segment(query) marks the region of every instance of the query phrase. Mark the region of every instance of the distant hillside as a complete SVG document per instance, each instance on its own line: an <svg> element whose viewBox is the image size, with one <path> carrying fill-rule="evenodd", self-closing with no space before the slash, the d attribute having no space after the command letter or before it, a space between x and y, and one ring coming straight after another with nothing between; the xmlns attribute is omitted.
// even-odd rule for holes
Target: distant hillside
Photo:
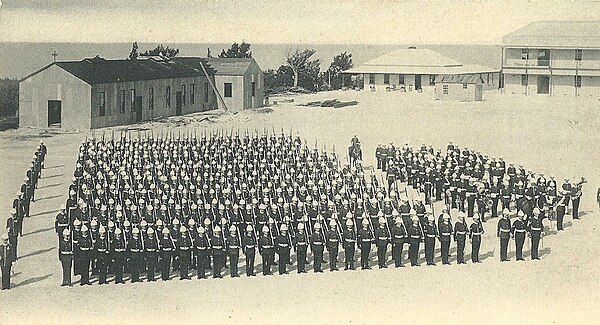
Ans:
<svg viewBox="0 0 600 325"><path fill-rule="evenodd" d="M501 53L500 46L494 45L417 45L413 44L397 45L379 45L333 44L329 45L317 44L292 45L288 44L252 44L251 49L254 57L263 70L278 68L285 60L285 53L290 47L311 48L316 50L315 58L321 59L321 64L322 71L326 69L335 55L345 51L352 53L355 65L359 64L395 49L413 46L432 49L465 64L480 64L496 68L500 67ZM77 60L98 55L107 59L126 58L131 50L131 43L110 43L106 44L84 43L0 43L0 78L21 78L52 62L52 52L57 51L59 60ZM228 48L230 44L164 44L172 47L179 48L181 56L206 56L208 47L215 56L224 48ZM142 50L154 48L157 44L140 43L138 47Z"/></svg>

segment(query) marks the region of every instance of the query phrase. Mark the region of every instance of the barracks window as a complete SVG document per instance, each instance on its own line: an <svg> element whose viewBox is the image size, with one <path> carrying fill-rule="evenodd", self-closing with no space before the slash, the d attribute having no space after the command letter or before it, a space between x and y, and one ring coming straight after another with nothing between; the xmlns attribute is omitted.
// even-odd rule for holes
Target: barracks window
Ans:
<svg viewBox="0 0 600 325"><path fill-rule="evenodd" d="M167 109L171 107L170 100L171 102L171 88L172 87L168 86L166 88L166 107Z"/></svg>
<svg viewBox="0 0 600 325"><path fill-rule="evenodd" d="M205 86L204 93L205 91L204 96L204 101L207 102L209 101L209 87L208 82L204 84Z"/></svg>
<svg viewBox="0 0 600 325"><path fill-rule="evenodd" d="M153 87L150 87L149 90L149 110L153 110L154 108L154 91Z"/></svg>
<svg viewBox="0 0 600 325"><path fill-rule="evenodd" d="M576 88L580 88L581 86L581 76L575 76L575 86Z"/></svg>
<svg viewBox="0 0 600 325"><path fill-rule="evenodd" d="M443 85L442 88L442 94L447 95L449 93L448 89L448 85Z"/></svg>
<svg viewBox="0 0 600 325"><path fill-rule="evenodd" d="M404 85L405 83L405 76L402 74L400 74L399 77L399 83L400 85Z"/></svg>
<svg viewBox="0 0 600 325"><path fill-rule="evenodd" d="M232 98L232 83L224 83L224 97Z"/></svg>
<svg viewBox="0 0 600 325"><path fill-rule="evenodd" d="M186 86L184 85L182 85L182 105L185 106L186 100Z"/></svg>
<svg viewBox="0 0 600 325"><path fill-rule="evenodd" d="M132 112L135 111L135 89L130 89L130 108Z"/></svg>
<svg viewBox="0 0 600 325"><path fill-rule="evenodd" d="M581 61L582 59L582 50L580 49L576 49L575 52L575 60L577 61Z"/></svg>
<svg viewBox="0 0 600 325"><path fill-rule="evenodd" d="M528 60L528 51L526 50L522 50L521 53L521 59L524 60Z"/></svg>
<svg viewBox="0 0 600 325"><path fill-rule="evenodd" d="M435 84L436 75L430 75L429 78L429 85L434 86L432 85L436 85Z"/></svg>
<svg viewBox="0 0 600 325"><path fill-rule="evenodd" d="M374 84L375 82L375 74L369 74L369 84Z"/></svg>
<svg viewBox="0 0 600 325"><path fill-rule="evenodd" d="M119 103L120 113L123 114L125 113L126 109L126 94L125 90L120 90L119 92L120 98Z"/></svg>
<svg viewBox="0 0 600 325"><path fill-rule="evenodd" d="M190 84L190 104L194 104L195 100L195 89L194 84Z"/></svg>
<svg viewBox="0 0 600 325"><path fill-rule="evenodd" d="M106 101L105 94L104 92L100 92L98 97L99 101L99 116L105 116L106 112L106 105L105 107Z"/></svg>
<svg viewBox="0 0 600 325"><path fill-rule="evenodd" d="M384 84L389 84L390 82L390 78L389 74L384 74Z"/></svg>

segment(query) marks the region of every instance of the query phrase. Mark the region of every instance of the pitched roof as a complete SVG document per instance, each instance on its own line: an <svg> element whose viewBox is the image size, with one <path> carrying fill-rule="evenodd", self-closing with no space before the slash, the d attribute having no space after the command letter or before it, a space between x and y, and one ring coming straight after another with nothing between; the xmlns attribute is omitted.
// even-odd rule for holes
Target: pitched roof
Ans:
<svg viewBox="0 0 600 325"><path fill-rule="evenodd" d="M22 79L22 81L44 70L53 65L56 65L89 84L96 84L133 81L176 78L195 77L204 74L199 65L186 64L176 60L170 60L158 57L141 57L136 60L108 60L98 57L86 59L79 61L70 61L56 62L41 69ZM213 70L207 69L209 74L214 74Z"/></svg>
<svg viewBox="0 0 600 325"><path fill-rule="evenodd" d="M216 75L244 75L252 64L256 61L252 58L207 58L207 63L212 69L216 70Z"/></svg>
<svg viewBox="0 0 600 325"><path fill-rule="evenodd" d="M507 46L551 47L600 48L600 21L541 21L532 23L509 34L503 38L503 43Z"/></svg>
<svg viewBox="0 0 600 325"><path fill-rule="evenodd" d="M490 73L500 72L498 69L488 67L480 65L463 65L443 67L429 67L407 66L392 66L370 65L362 65L355 68L343 71L343 73L354 74L364 74L368 73L383 74L404 74L427 75L454 75L467 74Z"/></svg>
<svg viewBox="0 0 600 325"><path fill-rule="evenodd" d="M391 66L414 67L444 67L459 66L462 64L437 52L432 50L426 49L408 48L410 49L399 49L386 54L366 62L362 65L367 66Z"/></svg>
<svg viewBox="0 0 600 325"><path fill-rule="evenodd" d="M462 84L472 84L483 83L483 80L480 75L438 75L435 80L435 83L441 83Z"/></svg>

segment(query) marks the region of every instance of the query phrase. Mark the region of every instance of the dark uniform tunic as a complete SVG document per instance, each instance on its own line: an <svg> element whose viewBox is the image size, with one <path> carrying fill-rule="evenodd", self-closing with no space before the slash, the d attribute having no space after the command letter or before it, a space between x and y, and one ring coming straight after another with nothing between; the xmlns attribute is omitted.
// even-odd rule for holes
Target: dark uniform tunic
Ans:
<svg viewBox="0 0 600 325"><path fill-rule="evenodd" d="M280 275L288 273L286 269L287 264L289 263L290 257L291 241L286 231L286 234L280 233L277 237L275 241L276 250L279 257L278 267Z"/></svg>
<svg viewBox="0 0 600 325"><path fill-rule="evenodd" d="M497 230L497 237L500 238L500 261L508 261L507 254L508 246L510 238L511 228L511 221L507 218L503 218L499 220Z"/></svg>
<svg viewBox="0 0 600 325"><path fill-rule="evenodd" d="M349 269L354 270L354 259L356 244L357 235L354 229L346 229L343 233L343 246L345 254L345 270Z"/></svg>
<svg viewBox="0 0 600 325"><path fill-rule="evenodd" d="M59 260L61 263L63 274L63 279L62 284L63 286L67 285L71 286L71 273L73 257L73 245L70 236L68 240L61 238L59 242Z"/></svg>
<svg viewBox="0 0 600 325"><path fill-rule="evenodd" d="M395 263L395 267L403 267L402 259L403 253L403 248L407 235L404 225L400 223L396 223L392 229L391 237L392 247L392 256Z"/></svg>
<svg viewBox="0 0 600 325"><path fill-rule="evenodd" d="M323 233L315 231L311 236L311 251L313 252L314 262L314 272L322 272L321 264L323 260L324 244L325 238Z"/></svg>
<svg viewBox="0 0 600 325"><path fill-rule="evenodd" d="M257 242L256 244L256 239L252 233L246 233L244 237L243 236L244 253L246 257L246 276L254 276L254 264L256 248Z"/></svg>
<svg viewBox="0 0 600 325"><path fill-rule="evenodd" d="M339 248L339 241L340 235L337 230L332 229L327 232L327 250L329 253L330 271L338 270L337 265L337 259Z"/></svg>
<svg viewBox="0 0 600 325"><path fill-rule="evenodd" d="M511 233L514 237L515 239L516 251L516 259L519 261L524 260L522 254L523 247L525 239L526 233L526 225L524 221L520 220L516 220L513 224L511 229Z"/></svg>
<svg viewBox="0 0 600 325"><path fill-rule="evenodd" d="M231 277L239 277L238 272L239 254L240 242L239 238L236 232L236 235L230 234L227 238L227 250L230 260L230 273Z"/></svg>
<svg viewBox="0 0 600 325"><path fill-rule="evenodd" d="M445 265L451 264L449 262L449 252L451 237L453 230L452 224L449 221L440 223L439 230L439 240L441 244L441 250L442 264Z"/></svg>
<svg viewBox="0 0 600 325"><path fill-rule="evenodd" d="M205 273L208 263L209 250L210 248L209 244L208 239L205 233L198 235L194 240L194 247L196 258L196 268L198 272L197 279L205 279L206 277Z"/></svg>

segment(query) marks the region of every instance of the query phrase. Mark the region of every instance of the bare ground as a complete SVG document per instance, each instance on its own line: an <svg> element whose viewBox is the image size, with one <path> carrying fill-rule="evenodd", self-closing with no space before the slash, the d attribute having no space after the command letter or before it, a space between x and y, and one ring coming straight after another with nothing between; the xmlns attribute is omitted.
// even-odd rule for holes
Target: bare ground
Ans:
<svg viewBox="0 0 600 325"><path fill-rule="evenodd" d="M298 133L313 147L315 141L342 156L352 135L357 134L362 141L366 164L371 166L376 143L427 143L439 148L451 141L512 162L524 164L527 169L555 175L557 180L585 176L590 182L584 186L581 220L566 219L566 231L545 237L542 261L500 263L497 251L498 242L494 237L496 219L488 222L482 248L483 264L460 265L329 273L247 278L182 282L176 279L168 282L65 288L60 287L61 270L57 255L53 221L59 207L65 200L79 143L92 134L30 130L11 130L0 133L0 189L0 210L7 215L39 139L44 140L50 151L31 211L32 216L24 222L24 235L19 242L19 253L12 290L0 292L0 319L5 323L126 323L141 321L152 324L186 320L210 324L233 323L297 323L310 324L333 323L475 323L599 323L600 315L600 220L594 194L600 183L600 102L596 99L531 97L521 98L487 92L485 101L477 103L435 102L430 94L374 93L349 91L295 96L293 103L256 111L247 111L236 114L200 114L184 118L172 118L129 127L133 136L171 131L176 135L192 127L199 134L204 131L241 132L264 129ZM296 104L332 98L360 101L358 105L341 109L300 107ZM106 129L103 136L112 137L112 129ZM93 135L100 138L104 130L97 130Z"/></svg>

